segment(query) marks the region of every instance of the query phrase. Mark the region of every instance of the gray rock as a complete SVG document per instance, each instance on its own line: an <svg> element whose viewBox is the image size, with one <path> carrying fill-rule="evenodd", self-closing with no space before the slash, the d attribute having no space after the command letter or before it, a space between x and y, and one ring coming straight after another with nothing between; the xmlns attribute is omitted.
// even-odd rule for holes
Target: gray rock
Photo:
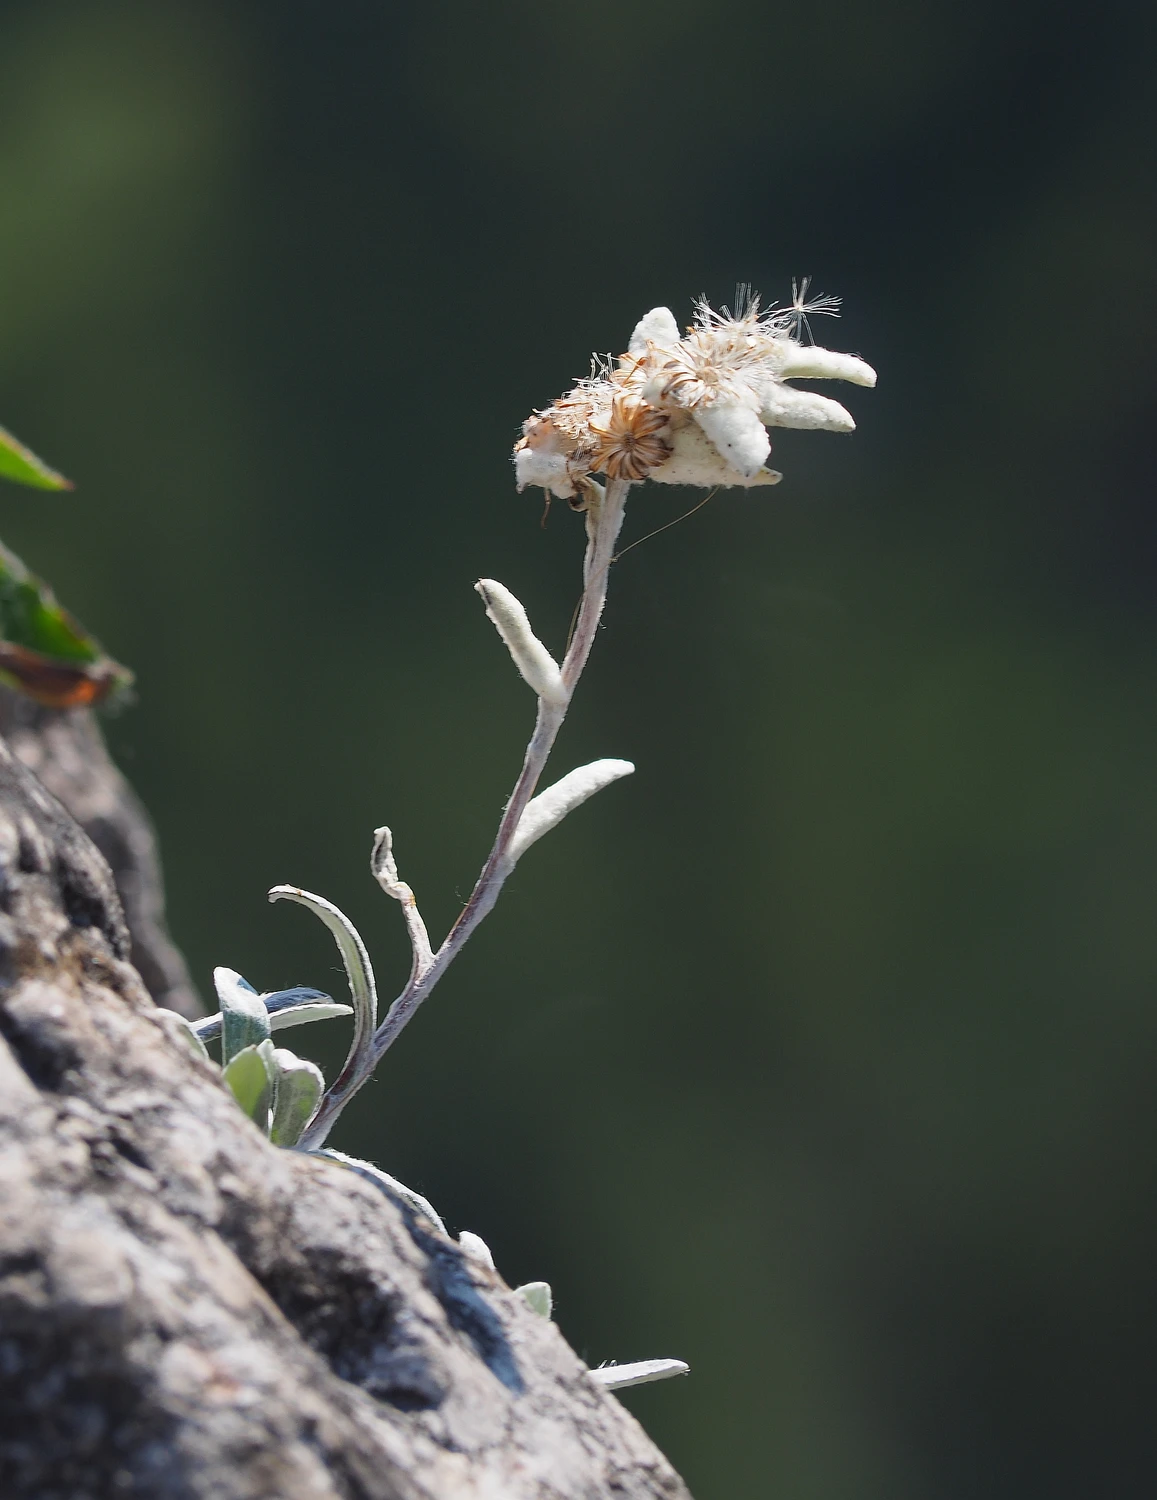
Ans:
<svg viewBox="0 0 1157 1500"><path fill-rule="evenodd" d="M95 715L88 708L56 709L38 705L19 692L0 685L0 731L17 757L28 766L80 824L104 856L112 872L129 930L134 964L156 1003L193 1019L205 1009L190 978L184 959L167 932L159 853L151 820L136 794L110 758Z"/></svg>
<svg viewBox="0 0 1157 1500"><path fill-rule="evenodd" d="M192 1053L178 1019L155 1006L128 958L129 941L111 872L91 841L0 740L0 1493L8 1500L92 1500L128 1496L166 1500L443 1500L457 1496L488 1500L688 1499L681 1481L616 1398L597 1387L552 1323L425 1221L338 1164L273 1148L236 1107L213 1067Z"/></svg>

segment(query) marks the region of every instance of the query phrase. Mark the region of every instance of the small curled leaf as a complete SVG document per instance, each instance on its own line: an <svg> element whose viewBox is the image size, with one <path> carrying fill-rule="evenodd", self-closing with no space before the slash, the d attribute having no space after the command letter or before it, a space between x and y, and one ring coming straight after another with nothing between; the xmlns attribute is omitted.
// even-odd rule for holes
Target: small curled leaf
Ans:
<svg viewBox="0 0 1157 1500"><path fill-rule="evenodd" d="M368 1054L376 1025L377 995L372 966L360 936L348 917L326 899L297 887L282 885L271 888L267 896L272 903L286 898L308 908L326 925L335 941L345 968L353 1005L354 1033L349 1052L334 1087L338 1088L352 1075Z"/></svg>

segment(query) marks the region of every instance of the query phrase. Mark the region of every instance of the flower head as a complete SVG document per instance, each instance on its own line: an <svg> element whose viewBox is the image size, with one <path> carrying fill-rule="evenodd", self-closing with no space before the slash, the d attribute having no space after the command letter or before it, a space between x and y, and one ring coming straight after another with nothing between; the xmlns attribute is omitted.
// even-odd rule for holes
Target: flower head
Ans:
<svg viewBox="0 0 1157 1500"><path fill-rule="evenodd" d="M671 454L672 448L667 434L670 424L667 414L644 400L641 394L625 388L613 395L609 407L591 418L588 426L600 445L591 460L591 468L611 478L621 478L634 481L644 479Z"/></svg>
<svg viewBox="0 0 1157 1500"><path fill-rule="evenodd" d="M593 474L636 482L648 478L660 483L751 487L779 482L780 475L765 465L771 449L767 428L776 426L850 432L856 425L848 412L832 399L788 385L789 380L834 378L874 387L876 373L861 359L800 342L809 313L835 314L836 298L806 299L806 281L789 308L762 313L758 297L745 295L736 314L698 303L693 324L682 336L670 310L656 307L640 321L619 361L593 362L591 375L548 408L529 417L513 453L519 489L534 484L561 498L575 499Z"/></svg>

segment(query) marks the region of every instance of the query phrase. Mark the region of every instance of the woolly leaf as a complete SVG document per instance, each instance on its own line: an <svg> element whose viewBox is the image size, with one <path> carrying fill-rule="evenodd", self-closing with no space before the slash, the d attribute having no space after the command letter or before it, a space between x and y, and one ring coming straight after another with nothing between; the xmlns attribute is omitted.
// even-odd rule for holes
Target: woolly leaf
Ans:
<svg viewBox="0 0 1157 1500"><path fill-rule="evenodd" d="M328 1000L287 1004L277 1009L272 1008L277 996L263 996L268 1010L270 1029L276 1031L294 1026L351 1014L352 1006ZM214 1040L221 1035L223 1022L221 1013L201 1018L191 1024L197 1037L204 1041Z"/></svg>
<svg viewBox="0 0 1157 1500"><path fill-rule="evenodd" d="M347 1058L334 1087L340 1087L365 1056L371 1046L376 1023L377 995L372 966L360 936L348 917L326 899L296 887L280 884L267 893L271 902L283 899L291 900L310 909L330 930L343 961L353 1003L354 1033Z"/></svg>
<svg viewBox="0 0 1157 1500"><path fill-rule="evenodd" d="M260 1044L269 1038L271 1029L269 1018L264 1002L234 971L219 968L214 971L214 981L222 1006L222 1060L226 1066L244 1049Z"/></svg>
<svg viewBox="0 0 1157 1500"><path fill-rule="evenodd" d="M551 1317L553 1304L551 1286L542 1280L520 1285L516 1290L523 1298L532 1311L548 1319Z"/></svg>
<svg viewBox="0 0 1157 1500"><path fill-rule="evenodd" d="M607 1390L615 1390L688 1374L690 1368L686 1362L672 1359L653 1359L621 1365L608 1365L589 1370L589 1377Z"/></svg>
<svg viewBox="0 0 1157 1500"><path fill-rule="evenodd" d="M263 998L270 1013L309 1002L322 1001L330 1001L332 997L326 993L311 987L296 986L274 992L263 992Z"/></svg>
<svg viewBox="0 0 1157 1500"><path fill-rule="evenodd" d="M296 1144L317 1107L324 1089L324 1078L319 1068L311 1062L299 1058L289 1050L275 1048L273 1054L278 1074L276 1101L272 1123L271 1136L273 1143L289 1149Z"/></svg>
<svg viewBox="0 0 1157 1500"><path fill-rule="evenodd" d="M326 1001L295 1004L286 1006L270 1013L270 1026L275 1031L298 1025L353 1014L353 1008L348 1004Z"/></svg>

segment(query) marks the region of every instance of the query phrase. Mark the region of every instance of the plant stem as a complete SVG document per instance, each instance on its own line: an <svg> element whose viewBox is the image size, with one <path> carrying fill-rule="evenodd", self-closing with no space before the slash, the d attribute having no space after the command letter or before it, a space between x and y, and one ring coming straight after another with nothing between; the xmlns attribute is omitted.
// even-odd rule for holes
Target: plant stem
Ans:
<svg viewBox="0 0 1157 1500"><path fill-rule="evenodd" d="M372 1073L373 1069L423 1003L475 929L493 907L512 868L508 852L527 803L533 797L569 707L569 701L587 663L604 608L615 545L622 525L629 482L613 479L587 512L588 541L584 561L584 588L571 640L561 667L568 703L558 706L539 699L535 727L525 753L521 770L500 822L495 841L467 903L432 960L422 972L414 972L375 1033L356 1072L341 1081L343 1087L331 1089L297 1146L301 1150L316 1150L323 1144L342 1109Z"/></svg>

